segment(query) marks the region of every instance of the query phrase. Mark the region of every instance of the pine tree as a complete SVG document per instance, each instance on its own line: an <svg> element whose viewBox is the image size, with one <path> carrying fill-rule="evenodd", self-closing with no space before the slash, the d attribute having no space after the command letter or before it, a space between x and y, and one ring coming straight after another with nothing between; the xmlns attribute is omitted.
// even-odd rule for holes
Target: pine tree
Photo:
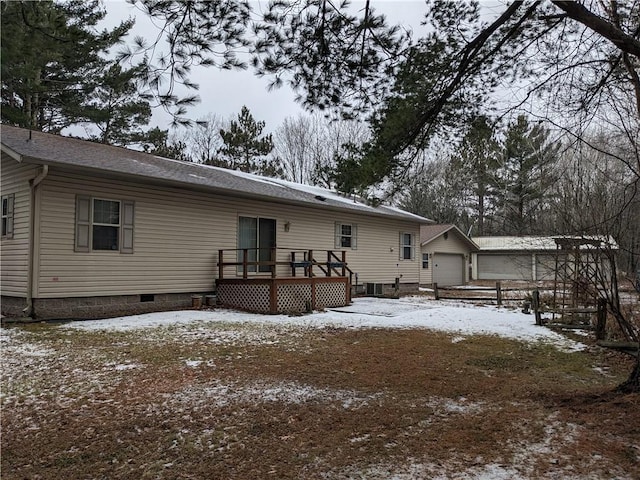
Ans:
<svg viewBox="0 0 640 480"><path fill-rule="evenodd" d="M262 135L266 122L255 120L247 107L243 106L235 121L231 119L228 130L223 129L219 131L225 145L219 150L222 157L219 165L227 168L252 173L263 174L269 176L277 176L279 171L275 163L264 158L273 150L272 134Z"/></svg>
<svg viewBox="0 0 640 480"><path fill-rule="evenodd" d="M531 125L525 116L520 115L515 122L509 124L506 134L500 169L498 170L500 213L503 224L503 234L518 235L540 233L541 216L549 207L550 188L555 181L552 171L553 165L557 162L560 144L549 139L549 131L539 123Z"/></svg>
<svg viewBox="0 0 640 480"><path fill-rule="evenodd" d="M475 219L475 235L481 236L486 234L491 230L491 226L487 224L495 203L495 191L496 173L499 163L500 146L496 138L493 127L486 116L479 116L471 122L471 125L451 159L451 181L457 181L464 196L463 203Z"/></svg>
<svg viewBox="0 0 640 480"><path fill-rule="evenodd" d="M112 30L97 31L96 25L106 14L99 0L74 0L62 3L45 0L36 2L20 1L1 2L2 92L2 121L9 124L55 133L75 124L94 124L100 132L96 139L104 142L125 143L127 136L139 130L138 124L148 123L150 115L149 104L143 95L138 94L136 79L140 69L123 70L105 58L108 49L120 42L134 24L132 20L123 22Z"/></svg>

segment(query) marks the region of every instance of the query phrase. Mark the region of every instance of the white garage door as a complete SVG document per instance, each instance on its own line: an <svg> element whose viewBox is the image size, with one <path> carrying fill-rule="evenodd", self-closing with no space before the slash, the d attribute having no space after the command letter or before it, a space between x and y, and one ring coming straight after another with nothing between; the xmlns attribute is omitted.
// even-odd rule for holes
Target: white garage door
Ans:
<svg viewBox="0 0 640 480"><path fill-rule="evenodd" d="M555 276L555 271L556 259L555 255L543 254L536 254L536 280L554 280Z"/></svg>
<svg viewBox="0 0 640 480"><path fill-rule="evenodd" d="M477 277L481 280L532 280L532 258L530 254L478 254L477 259Z"/></svg>
<svg viewBox="0 0 640 480"><path fill-rule="evenodd" d="M455 254L435 253L433 261L433 282L441 286L454 285L460 285L464 284L464 259L463 255Z"/></svg>

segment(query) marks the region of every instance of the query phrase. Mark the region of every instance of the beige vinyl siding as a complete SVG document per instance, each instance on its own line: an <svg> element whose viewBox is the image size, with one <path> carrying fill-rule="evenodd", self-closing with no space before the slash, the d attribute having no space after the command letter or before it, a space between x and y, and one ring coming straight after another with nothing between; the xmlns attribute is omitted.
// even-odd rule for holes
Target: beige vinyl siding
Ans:
<svg viewBox="0 0 640 480"><path fill-rule="evenodd" d="M2 195L14 194L14 232L12 238L2 238L1 243L1 285L2 295L22 297L26 297L27 292L28 272L30 215L30 193L29 180L37 175L36 168L32 166L21 164L7 155L3 153L1 163L1 187Z"/></svg>
<svg viewBox="0 0 640 480"><path fill-rule="evenodd" d="M323 252L315 256L317 261L323 261L324 250L335 250L335 223L357 224L357 249L345 249L347 262L351 270L358 274L358 283L393 283L396 277L401 276L401 283L419 283L418 259L410 260L399 260L399 234L402 232L413 233L415 243L419 238L419 225L396 220L315 209L296 207L285 207L266 204L253 206L258 209L267 208L282 219L277 225L277 246L289 249L312 249ZM290 232L284 232L283 221L290 221ZM286 212L282 218L283 208Z"/></svg>
<svg viewBox="0 0 640 480"><path fill-rule="evenodd" d="M439 236L427 244L421 247L421 253L438 254L436 253L453 254L457 254L468 255L464 260L465 264L464 271L464 281L469 282L469 277L468 264L470 251L468 245L451 229L448 233L448 237L445 241L443 234ZM422 269L422 257L420 254L420 283L426 285L433 283L433 258L429 259L429 269Z"/></svg>
<svg viewBox="0 0 640 480"><path fill-rule="evenodd" d="M52 169L42 185L42 211L40 227L40 262L38 266L38 297L113 295L149 293L198 292L212 290L217 273L218 249L236 249L238 216L276 218L277 247L295 250L321 250L334 249L335 235L335 222L358 223L358 250L347 250L347 260L351 269L359 273L359 282L392 282L400 273L403 282L417 283L419 278L419 261L398 261L398 235L400 231L413 232L417 240L420 226L415 223L302 207L195 192L174 188L82 176ZM75 207L76 195L90 195L98 198L135 202L133 255L107 251L74 252ZM289 275L290 269L281 267L278 274ZM289 233L284 231L285 221L290 223ZM225 260L234 261L233 253L229 253Z"/></svg>

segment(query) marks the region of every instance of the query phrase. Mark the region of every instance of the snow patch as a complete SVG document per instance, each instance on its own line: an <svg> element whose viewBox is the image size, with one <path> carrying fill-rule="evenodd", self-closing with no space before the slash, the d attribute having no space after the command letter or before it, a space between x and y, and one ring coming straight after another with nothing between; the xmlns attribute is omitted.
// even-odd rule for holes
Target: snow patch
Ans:
<svg viewBox="0 0 640 480"><path fill-rule="evenodd" d="M545 327L536 326L532 316L524 314L519 311L493 306L478 306L456 302L441 302L418 296L398 299L372 298L357 298L348 306L296 317L284 315L264 315L221 309L214 310L161 312L102 320L72 322L63 327L85 330L97 330L122 331L163 327L186 326L193 328L209 322L223 322L287 328L292 327L319 328L331 327L356 329L363 328L423 328L467 336L472 335L493 335L528 342L545 342L567 351L578 351L587 348L584 344L573 341ZM213 341L228 342L233 340L244 341L243 333L197 330L182 333L201 337ZM268 340L258 335L254 340L258 342ZM277 341L277 335L271 335L271 341Z"/></svg>
<svg viewBox="0 0 640 480"><path fill-rule="evenodd" d="M369 395L361 394L355 391L347 390L319 389L312 386L291 382L273 383L259 382L248 384L216 382L212 385L200 388L190 387L179 393L173 393L165 395L164 406L168 404L175 406L179 405L193 409L213 405L220 407L241 403L273 403L300 404L310 402L339 402L344 409L356 409L377 398L381 394Z"/></svg>

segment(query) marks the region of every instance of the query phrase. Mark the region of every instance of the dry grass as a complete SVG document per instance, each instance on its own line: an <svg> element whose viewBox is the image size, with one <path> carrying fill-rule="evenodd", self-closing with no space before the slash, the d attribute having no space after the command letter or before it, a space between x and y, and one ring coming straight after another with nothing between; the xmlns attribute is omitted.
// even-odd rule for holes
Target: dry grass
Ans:
<svg viewBox="0 0 640 480"><path fill-rule="evenodd" d="M210 324L195 330L189 327L120 333L86 333L45 325L10 334L3 347L2 472L3 479L156 478L284 479L289 478L441 478L571 478L638 478L640 474L640 396L616 396L609 393L630 371L626 358L594 348L584 352L565 353L548 346L526 344L494 337L467 337L464 341L447 334L421 330L363 330L282 328Z"/></svg>

